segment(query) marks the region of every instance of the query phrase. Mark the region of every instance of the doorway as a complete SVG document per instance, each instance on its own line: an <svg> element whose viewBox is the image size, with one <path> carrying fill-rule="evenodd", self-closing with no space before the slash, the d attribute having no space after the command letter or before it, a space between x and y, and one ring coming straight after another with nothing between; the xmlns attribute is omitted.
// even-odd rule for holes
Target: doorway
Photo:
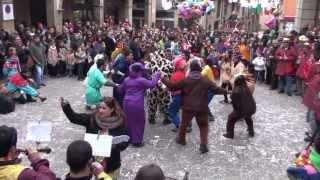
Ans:
<svg viewBox="0 0 320 180"><path fill-rule="evenodd" d="M30 8L31 24L33 25L37 25L38 22L40 22L44 24L45 25L47 25L46 4L46 0L40 0L42 1L36 0L30 0Z"/></svg>

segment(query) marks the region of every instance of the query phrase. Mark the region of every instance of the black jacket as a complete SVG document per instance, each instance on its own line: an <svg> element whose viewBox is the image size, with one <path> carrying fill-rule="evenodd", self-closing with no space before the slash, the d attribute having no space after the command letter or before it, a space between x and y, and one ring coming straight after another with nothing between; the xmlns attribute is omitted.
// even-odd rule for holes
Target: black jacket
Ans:
<svg viewBox="0 0 320 180"><path fill-rule="evenodd" d="M256 111L256 103L253 97L253 96L248 88L249 87L235 87L231 95L232 103L234 111L236 111L240 116L245 117L251 117Z"/></svg>
<svg viewBox="0 0 320 180"><path fill-rule="evenodd" d="M98 134L98 131L101 130L96 123L94 119L94 114L76 113L73 110L70 105L71 104L66 104L68 105L63 106L63 110L70 122L86 127L86 133ZM107 166L105 170L108 173L120 168L121 164L121 156L120 152L124 150L130 145L126 142L122 142L124 143L117 144L111 151L111 155L110 157L105 159L107 163ZM113 136L128 135L127 129L122 126L119 127L114 129L109 129L109 135Z"/></svg>

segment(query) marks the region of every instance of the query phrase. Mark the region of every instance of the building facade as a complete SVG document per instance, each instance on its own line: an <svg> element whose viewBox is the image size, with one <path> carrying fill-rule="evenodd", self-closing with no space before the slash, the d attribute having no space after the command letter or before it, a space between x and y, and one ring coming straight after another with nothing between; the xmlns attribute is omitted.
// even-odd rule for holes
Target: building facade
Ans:
<svg viewBox="0 0 320 180"><path fill-rule="evenodd" d="M217 30L223 28L223 26L228 19L232 12L237 12L239 18L249 32L260 30L259 20L259 16L255 13L255 9L248 8L246 7L242 7L239 0L216 0L214 1L215 5L215 9L208 15L202 17L200 21L202 26L207 28L208 29L213 30Z"/></svg>
<svg viewBox="0 0 320 180"><path fill-rule="evenodd" d="M92 20L101 24L106 16L114 16L116 23L127 19L132 24L138 27L145 25L152 27L158 27L162 26L171 27L176 27L183 22L179 17L176 9L164 10L162 7L161 0L0 0L1 7L12 3L14 19L5 19L4 11L1 16L0 26L9 31L14 31L15 24L22 23L29 25L35 25L40 22L48 26L55 26L59 31L62 27L63 20L77 21L80 20ZM258 18L250 12L249 8L242 8L237 0L215 0L215 10L208 15L201 17L200 24L210 30L218 29L227 19L233 11L237 11L239 15L250 31L255 31L258 27L256 22Z"/></svg>
<svg viewBox="0 0 320 180"><path fill-rule="evenodd" d="M318 0L297 0L297 5L295 23L295 29L298 31L304 27L308 25L312 26L315 25L319 24L320 6L320 1Z"/></svg>

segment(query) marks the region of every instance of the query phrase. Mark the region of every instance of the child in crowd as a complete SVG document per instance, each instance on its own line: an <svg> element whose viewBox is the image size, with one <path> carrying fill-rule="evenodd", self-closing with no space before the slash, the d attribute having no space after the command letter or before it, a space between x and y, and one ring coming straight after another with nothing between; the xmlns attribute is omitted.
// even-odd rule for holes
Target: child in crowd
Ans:
<svg viewBox="0 0 320 180"><path fill-rule="evenodd" d="M85 61L87 57L86 50L85 51L85 46L86 45L82 44L77 48L77 51L75 53L76 62L77 66L77 70L78 80L84 80L85 78Z"/></svg>
<svg viewBox="0 0 320 180"><path fill-rule="evenodd" d="M14 47L10 47L9 50L9 56L5 62L3 66L3 74L4 78L7 78L16 73L21 71L19 58L18 57L16 53L16 49Z"/></svg>
<svg viewBox="0 0 320 180"><path fill-rule="evenodd" d="M54 40L50 39L49 41L48 58L48 73L49 75L54 77L57 76L58 72L57 64L58 62L58 54L56 46Z"/></svg>
<svg viewBox="0 0 320 180"><path fill-rule="evenodd" d="M265 78L265 64L266 60L265 57L263 57L261 53L257 53L257 57L253 59L252 63L254 66L255 73L255 77L256 81L260 81L258 82L263 83Z"/></svg>
<svg viewBox="0 0 320 180"><path fill-rule="evenodd" d="M67 50L66 55L66 66L67 72L69 77L72 77L73 75L74 68L75 62L75 58L73 50L71 48Z"/></svg>
<svg viewBox="0 0 320 180"><path fill-rule="evenodd" d="M67 163L69 166L70 170L65 179L68 180L87 180L92 179L93 174L97 178L95 179L104 180L112 180L112 178L104 172L104 168L101 164L97 162L93 162L92 153L92 149L91 145L87 142L82 140L76 140L78 141L74 141L68 146L66 155Z"/></svg>
<svg viewBox="0 0 320 180"><path fill-rule="evenodd" d="M222 70L221 77L221 87L229 91L233 90L232 89L232 85L231 82L232 74L231 70L232 64L229 58L228 57L227 53L224 53L222 56L222 62L220 66L221 66L221 72ZM224 101L221 102L228 103L229 103L228 96L226 95L224 95Z"/></svg>

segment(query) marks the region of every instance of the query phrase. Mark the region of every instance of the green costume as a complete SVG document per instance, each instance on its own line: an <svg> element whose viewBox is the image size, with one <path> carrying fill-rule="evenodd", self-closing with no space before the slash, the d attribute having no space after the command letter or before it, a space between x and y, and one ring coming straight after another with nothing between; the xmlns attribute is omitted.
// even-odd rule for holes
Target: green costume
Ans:
<svg viewBox="0 0 320 180"><path fill-rule="evenodd" d="M96 67L91 67L87 74L87 86L85 95L86 97L86 101L87 105L98 105L100 102L102 98L100 91L100 88L106 84L107 83L107 79L106 79L101 71Z"/></svg>

